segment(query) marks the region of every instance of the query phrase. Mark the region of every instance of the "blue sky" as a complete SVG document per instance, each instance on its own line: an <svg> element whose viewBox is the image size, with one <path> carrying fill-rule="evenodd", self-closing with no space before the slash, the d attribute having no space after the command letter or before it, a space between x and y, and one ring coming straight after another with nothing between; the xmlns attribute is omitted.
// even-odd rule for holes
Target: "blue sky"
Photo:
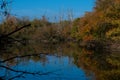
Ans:
<svg viewBox="0 0 120 80"><path fill-rule="evenodd" d="M48 17L52 17L50 18L57 16L57 17L60 16L67 16L68 14L68 12L73 12L71 13L75 16L72 17L79 17L83 15L86 11L92 11L93 8L95 3L95 0L13 0L12 7L11 6L12 10L12 14L16 14L18 16L26 16L30 18L39 18L44 15Z"/></svg>

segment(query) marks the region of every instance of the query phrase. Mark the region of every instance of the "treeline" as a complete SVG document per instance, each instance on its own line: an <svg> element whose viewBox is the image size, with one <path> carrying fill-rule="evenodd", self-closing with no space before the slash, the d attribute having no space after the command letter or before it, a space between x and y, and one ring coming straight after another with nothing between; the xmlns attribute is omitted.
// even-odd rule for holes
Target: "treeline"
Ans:
<svg viewBox="0 0 120 80"><path fill-rule="evenodd" d="M94 8L93 12L90 12L86 13L84 17L80 18L79 22L77 23L80 23L75 26L78 26L78 32L76 33L77 37L75 37L83 40L99 39L103 39L101 40L105 39L114 40L120 40L120 0L97 0L96 2L96 6Z"/></svg>
<svg viewBox="0 0 120 80"><path fill-rule="evenodd" d="M120 39L120 0L98 0L96 1L96 5L94 8L92 12L86 12L84 16L73 20L64 20L57 22L51 22L47 20L45 16L44 16L40 19L36 19L32 20L32 21L26 18L18 19L14 17L11 17L9 18L4 22L0 24L0 35L5 34L9 33L9 32L14 30L23 25L30 23L31 25L30 27L22 30L18 32L13 35L11 35L15 38L19 39L19 38L23 39L27 39L36 40L44 42L52 42L69 41L82 41L99 40L108 40L119 41Z"/></svg>

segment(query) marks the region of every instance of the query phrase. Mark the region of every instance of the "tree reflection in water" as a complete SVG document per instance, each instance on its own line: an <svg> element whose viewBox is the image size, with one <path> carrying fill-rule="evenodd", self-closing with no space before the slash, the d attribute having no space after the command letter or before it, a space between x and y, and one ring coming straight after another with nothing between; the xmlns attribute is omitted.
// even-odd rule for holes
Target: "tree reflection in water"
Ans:
<svg viewBox="0 0 120 80"><path fill-rule="evenodd" d="M55 73L58 71L62 71L62 69L55 69L47 71L34 71L26 70L22 68L14 67L21 64L21 62L25 62L23 64L25 65L32 60L32 61L37 62L35 63L42 62L39 64L46 65L48 64L48 56L54 55L55 56L61 59L66 59L65 56L69 57L68 60L70 64L75 65L79 67L79 69L83 69L86 74L87 78L86 76L85 80L88 79L94 80L92 79L99 80L119 80L120 78L120 56L119 52L113 52L97 51L89 51L85 49L81 48L75 44L71 43L67 43L69 44L55 44L57 45L51 44L32 44L25 46L13 46L5 51L6 52L2 51L0 58L0 71L4 71L5 74L0 73L0 78L9 80L13 80L21 77L24 78L26 77L25 74L37 76L53 74L56 75L60 75ZM55 63L55 67L56 65L61 66L61 65L56 64L56 61ZM15 75L11 77L10 77L11 75ZM70 79L69 80L73 80L74 79ZM60 80L61 78L57 79Z"/></svg>
<svg viewBox="0 0 120 80"><path fill-rule="evenodd" d="M119 80L120 78L120 56L119 52L112 52L100 51L102 50L98 51L87 51L89 50L82 49L82 54L76 54L78 55L74 57L75 61L75 65L76 64L80 67L85 70L85 71L88 76L91 75L91 72L94 73L95 77L95 80Z"/></svg>
<svg viewBox="0 0 120 80"><path fill-rule="evenodd" d="M6 75L0 77L1 80L3 79L8 80L12 80L16 78L22 77L25 78L24 74L25 75L26 74L35 75L39 75L39 76L44 75L55 74L53 73L60 70L49 71L47 72L39 72L41 71L33 72L21 70L18 70L11 68L11 66L16 65L16 67L19 61L17 60L18 61L17 63L13 62L16 61L16 59L20 59L20 61L22 57L23 59L28 57L38 57L39 59L37 60L43 60L41 61L45 63L47 61L45 57L45 55L48 55L46 54L40 53L38 54L31 54L27 55L15 56L4 60L0 61L0 68L2 69L6 69L6 73L10 74L7 72L10 71L16 73L14 74L16 75L10 78L5 77L8 75L4 74ZM31 58L27 59L29 60ZM9 63L6 63L7 62ZM5 63L7 64L4 64ZM13 63L15 64L12 64Z"/></svg>

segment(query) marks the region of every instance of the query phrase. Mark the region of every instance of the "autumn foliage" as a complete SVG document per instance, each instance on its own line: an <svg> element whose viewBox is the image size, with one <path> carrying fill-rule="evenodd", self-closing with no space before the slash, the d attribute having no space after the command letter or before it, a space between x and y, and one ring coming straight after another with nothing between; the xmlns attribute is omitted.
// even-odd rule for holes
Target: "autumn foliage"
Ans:
<svg viewBox="0 0 120 80"><path fill-rule="evenodd" d="M92 12L86 12L84 16L77 18L71 21L72 20L63 20L59 22L52 22L48 21L46 17L44 16L40 19L35 19L31 21L29 19L25 18L17 19L19 18L13 17L0 24L0 35L9 33L9 31L12 31L22 25L24 25L28 23L32 23L31 24L30 28L25 29L19 32L14 35L13 36L17 38L21 38L20 37L24 38L28 38L37 40L48 41L82 41L99 40L110 40L119 41L120 39L120 0L96 0L96 5L93 10Z"/></svg>

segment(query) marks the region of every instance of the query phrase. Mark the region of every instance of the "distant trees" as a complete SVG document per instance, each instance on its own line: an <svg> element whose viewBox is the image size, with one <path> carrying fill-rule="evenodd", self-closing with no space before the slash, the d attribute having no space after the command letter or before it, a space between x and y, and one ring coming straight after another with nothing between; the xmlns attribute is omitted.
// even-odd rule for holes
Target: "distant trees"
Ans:
<svg viewBox="0 0 120 80"><path fill-rule="evenodd" d="M26 38L36 39L43 40L57 41L62 40L71 40L82 41L99 40L105 40L110 39L108 40L113 40L117 41L120 40L120 0L96 0L96 6L95 6L93 11L91 12L86 12L84 16L80 18L74 19L73 21L72 14L71 12L69 15L68 14L70 20L60 20L60 22L49 22L45 16L44 16L40 19L35 19L31 21L27 18L24 18L26 17L20 19L13 17L9 17L6 21L6 22L1 24L0 30L0 34L4 33L8 33L11 30L15 30L13 29L20 28L15 26L20 26L24 25L28 23L32 24L31 25L29 29L28 28L21 31L15 34L14 33L14 37L19 38L21 37ZM2 0L2 2L1 9L5 9L3 11L5 15L9 15L8 12L5 7L7 7L7 0ZM14 22L16 23L11 23ZM10 26L12 27L9 27ZM8 29L10 30L7 30Z"/></svg>
<svg viewBox="0 0 120 80"><path fill-rule="evenodd" d="M85 17L80 18L79 23L77 23L79 27L77 28L79 29L77 33L76 34L76 35L80 34L79 35L82 39L83 40L88 39L86 40L97 39L107 39L116 40L120 40L120 0L97 0L96 2L96 6L94 8L93 12L86 13L84 16ZM76 23L75 21L74 23Z"/></svg>

